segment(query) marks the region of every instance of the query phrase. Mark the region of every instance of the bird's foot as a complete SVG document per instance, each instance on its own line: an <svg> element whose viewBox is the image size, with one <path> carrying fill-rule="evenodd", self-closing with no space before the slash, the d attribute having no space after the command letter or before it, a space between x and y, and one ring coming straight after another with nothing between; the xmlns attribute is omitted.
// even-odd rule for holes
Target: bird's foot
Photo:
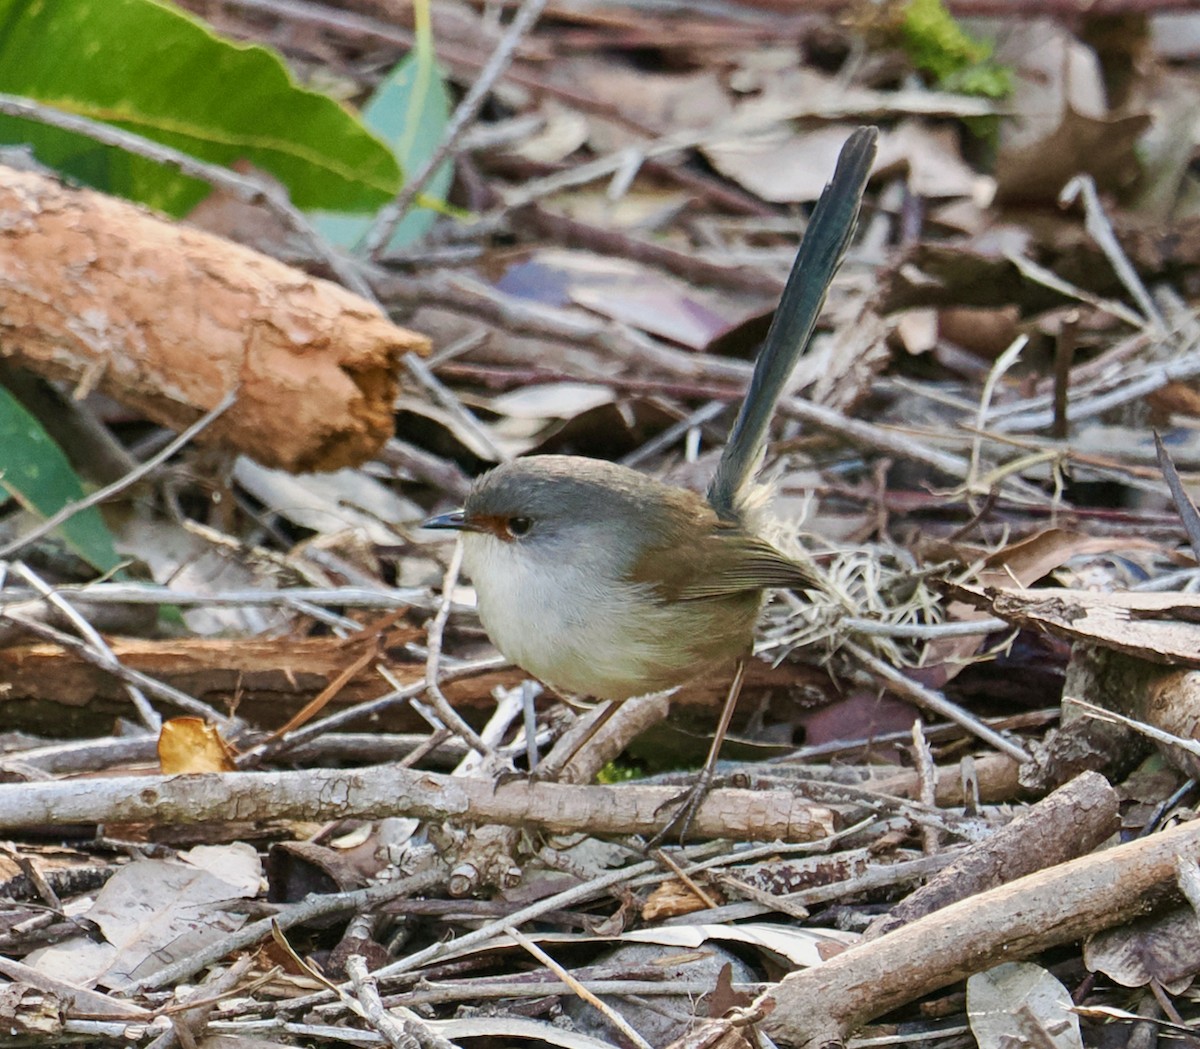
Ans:
<svg viewBox="0 0 1200 1049"><path fill-rule="evenodd" d="M667 823L648 840L646 846L647 851L656 848L669 838L675 838L682 846L696 814L711 788L714 776L711 768L705 768L690 789L675 796L662 803L656 811L656 815L668 809L678 806Z"/></svg>
<svg viewBox="0 0 1200 1049"><path fill-rule="evenodd" d="M525 769L520 769L510 766L509 768L498 771L492 776L494 789L514 782L536 782L539 778L536 772Z"/></svg>

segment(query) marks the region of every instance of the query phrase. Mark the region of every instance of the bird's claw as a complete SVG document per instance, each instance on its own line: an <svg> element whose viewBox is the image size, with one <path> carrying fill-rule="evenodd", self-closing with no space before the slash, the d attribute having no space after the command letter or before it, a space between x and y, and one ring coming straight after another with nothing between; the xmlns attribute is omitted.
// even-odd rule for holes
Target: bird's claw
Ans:
<svg viewBox="0 0 1200 1049"><path fill-rule="evenodd" d="M706 797L712 785L712 775L702 775L691 788L663 802L655 811L655 816L667 809L678 806L667 823L648 839L646 846L647 851L659 847L668 837L675 837L682 846L699 809Z"/></svg>
<svg viewBox="0 0 1200 1049"><path fill-rule="evenodd" d="M546 782L552 782L555 778L552 772L545 771L539 766L531 770L511 767L497 772L493 778L495 788L514 782L521 782L529 784L536 784Z"/></svg>

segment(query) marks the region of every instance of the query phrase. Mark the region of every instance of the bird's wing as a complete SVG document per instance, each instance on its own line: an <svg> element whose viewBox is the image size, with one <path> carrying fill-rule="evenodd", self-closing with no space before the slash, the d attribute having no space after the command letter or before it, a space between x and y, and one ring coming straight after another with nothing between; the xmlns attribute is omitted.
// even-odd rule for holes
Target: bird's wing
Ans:
<svg viewBox="0 0 1200 1049"><path fill-rule="evenodd" d="M666 599L682 601L717 598L775 587L813 588L817 585L811 572L798 562L784 555L768 542L752 535L722 530L692 550L693 557L673 561L678 566L671 578L661 578L658 588Z"/></svg>

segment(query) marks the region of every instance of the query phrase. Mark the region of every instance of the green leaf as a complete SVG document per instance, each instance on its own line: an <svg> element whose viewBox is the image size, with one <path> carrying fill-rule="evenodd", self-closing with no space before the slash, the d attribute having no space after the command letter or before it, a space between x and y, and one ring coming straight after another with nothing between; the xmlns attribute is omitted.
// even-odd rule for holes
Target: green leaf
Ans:
<svg viewBox="0 0 1200 1049"><path fill-rule="evenodd" d="M432 54L432 46L424 50L418 36L418 45L392 71L363 110L364 122L391 145L399 165L408 172L422 169L442 139L451 111L450 99L441 70ZM353 249L370 228L371 219L350 215L323 213L314 216L314 226L330 241L346 249ZM431 229L438 211L425 207L414 207L403 219L388 243L388 248L398 248L419 240ZM425 196L443 200L453 180L453 164L448 158L433 174L425 188Z"/></svg>
<svg viewBox="0 0 1200 1049"><path fill-rule="evenodd" d="M82 484L59 446L52 441L40 424L6 389L0 386L0 484L26 509L44 519L84 497ZM69 518L57 531L73 551L101 572L109 572L122 562L115 551L113 538L97 508L89 507Z"/></svg>
<svg viewBox="0 0 1200 1049"><path fill-rule="evenodd" d="M223 166L244 158L284 182L298 207L358 211L373 210L395 195L401 173L389 149L332 99L296 86L278 56L265 48L222 40L199 21L156 0L0 0L0 91L25 96L73 113L110 123ZM206 184L180 175L167 168L83 137L13 117L0 117L0 143L30 143L41 162L96 188L144 202L172 214L184 214L210 190Z"/></svg>

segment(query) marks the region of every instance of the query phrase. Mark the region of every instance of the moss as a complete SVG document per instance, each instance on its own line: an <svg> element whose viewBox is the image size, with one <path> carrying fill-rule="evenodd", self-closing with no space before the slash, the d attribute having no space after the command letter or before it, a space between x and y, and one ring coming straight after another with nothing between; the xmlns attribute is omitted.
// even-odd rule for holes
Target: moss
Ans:
<svg viewBox="0 0 1200 1049"><path fill-rule="evenodd" d="M993 61L991 44L974 38L967 34L952 17L941 0L908 0L901 29L904 48L914 66L929 77L940 89L989 98L1003 98L1012 91L1012 73L1010 69Z"/></svg>

